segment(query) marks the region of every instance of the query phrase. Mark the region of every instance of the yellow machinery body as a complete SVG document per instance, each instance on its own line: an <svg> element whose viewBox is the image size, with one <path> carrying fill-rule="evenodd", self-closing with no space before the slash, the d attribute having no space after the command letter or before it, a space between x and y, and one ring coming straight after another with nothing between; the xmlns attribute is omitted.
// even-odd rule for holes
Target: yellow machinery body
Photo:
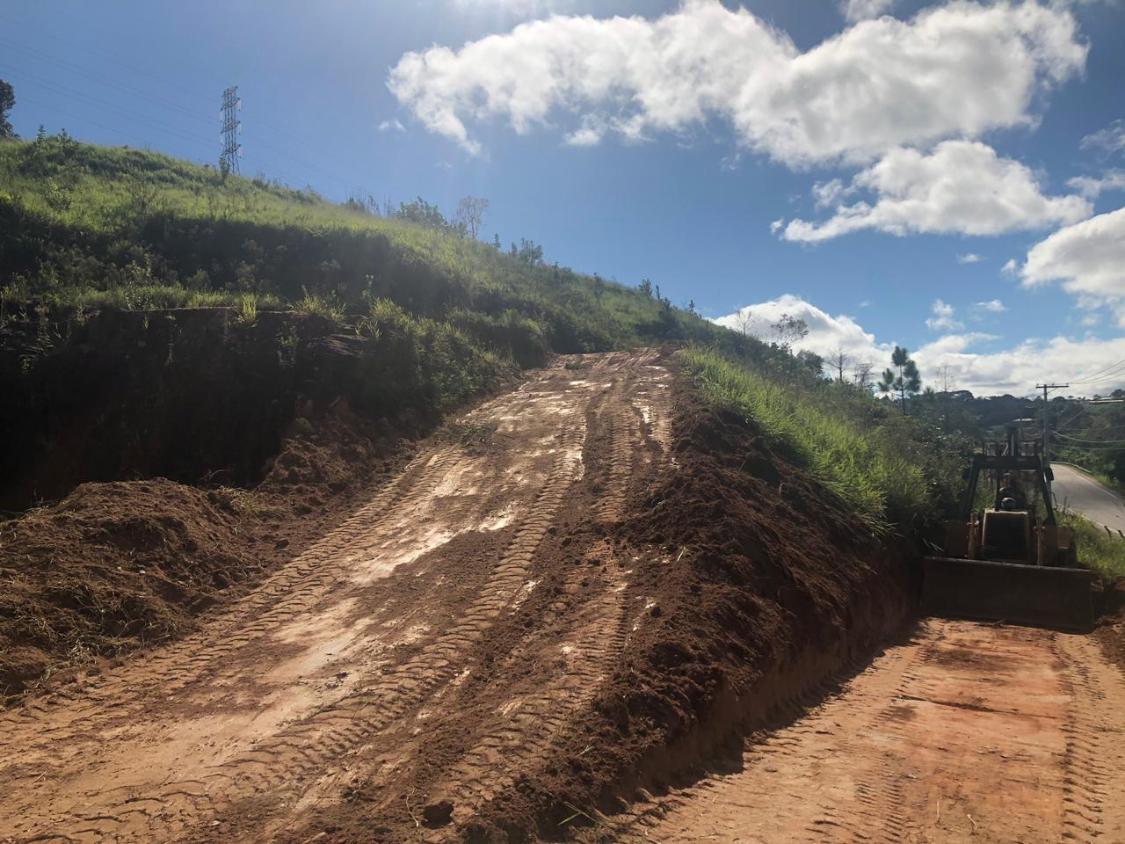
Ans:
<svg viewBox="0 0 1125 844"><path fill-rule="evenodd" d="M1094 573L1079 566L1073 531L1056 523L1048 486L1050 472L1037 453L1023 454L1017 438L1010 433L1006 447L991 454L975 455L966 476L969 482L962 508L962 518L945 523L942 554L923 559L922 609L926 614L981 619L1070 630L1090 629L1095 621L1094 600L1098 579ZM1041 491L1046 517L1040 520L1031 510L997 507L973 511L979 474L990 471L997 472L997 504L1001 499L999 473L1031 472Z"/></svg>

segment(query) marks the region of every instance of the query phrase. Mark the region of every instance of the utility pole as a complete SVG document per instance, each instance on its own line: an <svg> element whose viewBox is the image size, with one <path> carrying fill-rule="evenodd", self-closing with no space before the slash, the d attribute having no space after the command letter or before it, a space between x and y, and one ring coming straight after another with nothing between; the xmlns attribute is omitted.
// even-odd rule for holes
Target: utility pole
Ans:
<svg viewBox="0 0 1125 844"><path fill-rule="evenodd" d="M222 117L222 141L223 145L220 160L220 169L224 177L231 172L238 174L241 149L238 138L241 128L237 113L241 108L241 101L238 96L238 86L230 86L223 91L223 96L221 113Z"/></svg>
<svg viewBox="0 0 1125 844"><path fill-rule="evenodd" d="M1042 435L1042 457L1044 468L1049 468L1049 411L1048 394L1050 390L1056 389L1069 388L1069 384L1044 384L1036 384L1036 389L1042 389L1044 401ZM1051 482L1048 475L1045 479L1048 496L1051 492Z"/></svg>

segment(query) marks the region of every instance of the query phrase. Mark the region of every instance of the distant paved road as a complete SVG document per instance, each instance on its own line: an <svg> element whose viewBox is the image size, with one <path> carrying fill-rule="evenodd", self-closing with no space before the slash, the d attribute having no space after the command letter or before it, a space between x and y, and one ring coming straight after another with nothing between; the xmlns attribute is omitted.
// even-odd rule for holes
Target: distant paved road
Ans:
<svg viewBox="0 0 1125 844"><path fill-rule="evenodd" d="M1052 489L1057 506L1065 506L1080 513L1096 523L1107 526L1114 531L1125 531L1125 503L1121 496L1105 487L1092 477L1074 467L1065 464L1053 463L1052 467L1054 474Z"/></svg>

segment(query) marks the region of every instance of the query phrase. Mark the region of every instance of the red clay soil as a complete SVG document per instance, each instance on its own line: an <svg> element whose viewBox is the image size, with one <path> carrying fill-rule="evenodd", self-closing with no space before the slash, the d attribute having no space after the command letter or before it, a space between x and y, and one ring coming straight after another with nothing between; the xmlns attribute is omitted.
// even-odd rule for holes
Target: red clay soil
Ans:
<svg viewBox="0 0 1125 844"><path fill-rule="evenodd" d="M376 487L406 458L405 446L396 451L341 402L312 418L298 417L262 483L252 490L221 487L202 489L164 479L82 484L62 501L0 524L0 699L10 703L29 688L69 680L77 669L95 674L107 666L106 659L180 636L196 628L198 616L209 608L236 598L266 573L285 562L341 519L359 496Z"/></svg>
<svg viewBox="0 0 1125 844"><path fill-rule="evenodd" d="M1094 635L1107 659L1125 671L1125 578L1118 578L1115 582L1106 586L1101 616Z"/></svg>
<svg viewBox="0 0 1125 844"><path fill-rule="evenodd" d="M648 791L662 791L670 783L692 778L720 745L798 711L801 698L831 686L840 672L869 657L877 646L902 629L912 610L905 543L877 541L850 517L843 504L783 452L771 447L750 422L706 407L681 378L675 387L673 469L634 489L625 517L609 533L617 558L632 560L629 591L646 607L613 674L540 777L526 779L488 806L466 838L485 840L557 839L581 828L580 837L601 840L604 828L598 819Z"/></svg>
<svg viewBox="0 0 1125 844"><path fill-rule="evenodd" d="M419 446L416 458L332 531L183 640L52 695L39 695L0 721L0 841L55 834L83 840L360 842L547 840L608 835L603 815L692 774L718 747L768 723L899 627L910 610L904 555L853 525L842 505L745 421L704 408L662 354L643 352L562 359ZM331 472L316 478L317 460L279 459L273 473L295 485L273 494L288 502L258 538L262 548L297 508L331 485Z"/></svg>
<svg viewBox="0 0 1125 844"><path fill-rule="evenodd" d="M902 627L910 608L905 562L850 520L842 504L742 419L707 409L682 379L673 387L671 461L633 459L619 518L590 520L609 487L616 432L603 407L590 411L583 459L587 472L540 548L530 578L539 584L507 629L488 639L476 655L478 666L458 696L458 718L438 723L421 741L412 769L390 788L378 778L350 787L345 801L327 808L285 840L358 841L446 840L513 841L600 837L602 815L619 809L641 789L656 791L693 774L716 747L791 711L800 696L818 689ZM538 718L557 718L565 725L550 745L518 748L529 764L494 790L462 817L456 781L474 742L496 711L512 705L514 688L549 687L560 641L574 641L575 616L620 575L621 603L629 609L607 677L581 708L572 708L561 693L555 712L548 697ZM635 448L659 454L649 425ZM539 628L534 647L520 641ZM596 678L577 676L571 683L595 682Z"/></svg>

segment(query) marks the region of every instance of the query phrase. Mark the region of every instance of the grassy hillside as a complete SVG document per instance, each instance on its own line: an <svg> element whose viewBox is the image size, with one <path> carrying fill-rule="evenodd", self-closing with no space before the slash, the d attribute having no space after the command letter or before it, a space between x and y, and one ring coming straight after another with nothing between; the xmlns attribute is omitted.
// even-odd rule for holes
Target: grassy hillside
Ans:
<svg viewBox="0 0 1125 844"><path fill-rule="evenodd" d="M259 179L224 178L213 169L134 149L104 148L76 142L64 135L0 144L0 295L6 318L23 317L25 333L49 348L56 338L26 326L46 311L63 315L53 330L69 334L64 322L98 306L122 310L229 304L238 307L239 321L252 325L261 309L286 309L318 315L367 340L368 371L382 373L372 381L384 392L395 382L394 372L428 366L426 408L441 412L484 390L504 373L504 365L535 366L550 352L601 351L664 341L687 341L712 353L689 353L687 360L711 396L754 417L770 436L789 443L829 486L873 527L919 519L924 511L933 512L947 495L934 455L948 451L949 442L934 450L922 425L903 421L860 392L833 391L785 351L718 327L672 304L649 285L633 288L544 263L534 253L512 255L465 237L428 206L428 225L370 213L357 203L328 203L310 190L296 190Z"/></svg>
<svg viewBox="0 0 1125 844"><path fill-rule="evenodd" d="M892 525L922 529L940 514L950 512L960 483L961 443L917 418L905 417L887 403L873 400L868 393L847 384L808 378L801 382L771 376L768 368L749 368L712 350L689 348L682 357L706 399L753 422L770 440L787 445L796 461L802 464L875 534L885 533Z"/></svg>
<svg viewBox="0 0 1125 844"><path fill-rule="evenodd" d="M364 316L374 300L389 299L415 317L447 320L505 354L524 352L522 364L533 363L535 345L562 352L597 351L674 338L719 344L738 351L764 353L761 345L718 328L652 294L526 257L513 256L439 225L430 226L369 214L356 204L336 205L307 190L295 190L259 179L222 178L217 171L150 152L84 145L64 136L0 143L0 286L6 310L27 302L87 308L108 305L129 309L228 304L247 309L286 307L338 316Z"/></svg>

